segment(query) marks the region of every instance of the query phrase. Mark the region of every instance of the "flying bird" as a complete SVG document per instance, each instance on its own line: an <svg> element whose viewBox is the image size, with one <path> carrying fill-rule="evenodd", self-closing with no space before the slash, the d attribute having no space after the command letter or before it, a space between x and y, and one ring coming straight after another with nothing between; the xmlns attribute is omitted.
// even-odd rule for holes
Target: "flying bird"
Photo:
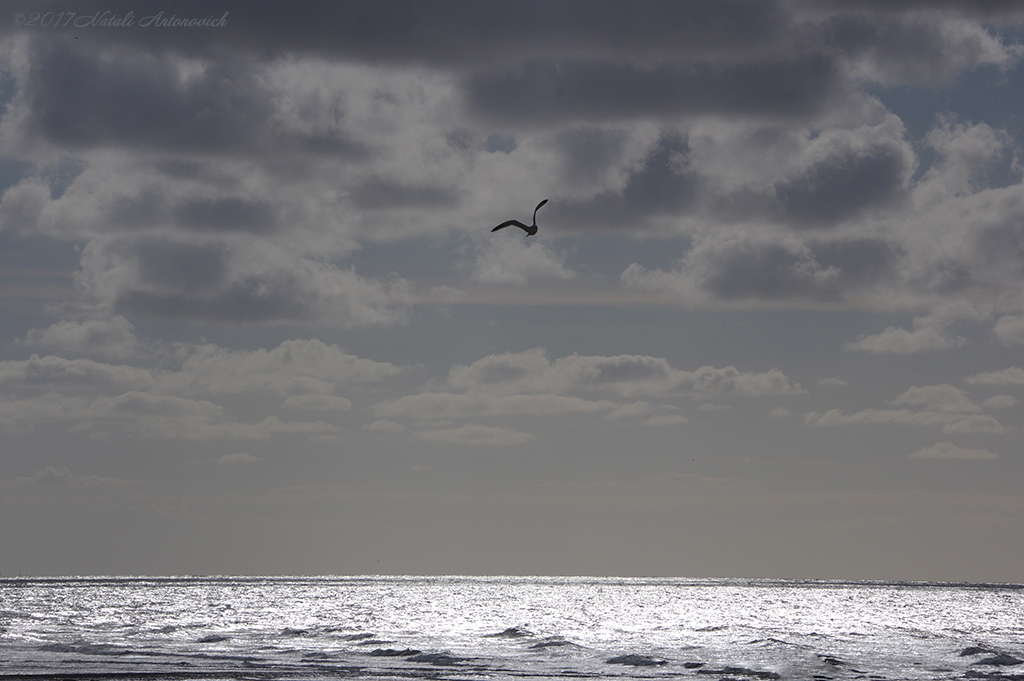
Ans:
<svg viewBox="0 0 1024 681"><path fill-rule="evenodd" d="M509 226L517 226L526 231L528 237L536 234L538 230L536 222L536 216L538 209L547 203L549 199L543 199L536 207L533 216L533 224L528 226L517 220L509 220L493 228L491 231L494 232Z"/></svg>

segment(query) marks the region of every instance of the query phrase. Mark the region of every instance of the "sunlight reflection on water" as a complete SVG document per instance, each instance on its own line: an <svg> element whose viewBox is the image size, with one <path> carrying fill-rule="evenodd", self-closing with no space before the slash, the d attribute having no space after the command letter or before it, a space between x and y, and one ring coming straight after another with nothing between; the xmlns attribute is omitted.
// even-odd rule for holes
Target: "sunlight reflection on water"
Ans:
<svg viewBox="0 0 1024 681"><path fill-rule="evenodd" d="M1024 647L1024 590L1014 586L572 578L465 578L328 577L322 578L231 578L32 580L0 580L0 643L11 662L3 673L215 672L244 669L270 674L306 674L482 677L536 675L554 677L569 675L688 677L725 668L784 677L923 679L966 678L977 659L958 655L968 645L1019 655ZM633 666L613 665L607 660L626 655ZM409 651L449 655L418 660Z"/></svg>

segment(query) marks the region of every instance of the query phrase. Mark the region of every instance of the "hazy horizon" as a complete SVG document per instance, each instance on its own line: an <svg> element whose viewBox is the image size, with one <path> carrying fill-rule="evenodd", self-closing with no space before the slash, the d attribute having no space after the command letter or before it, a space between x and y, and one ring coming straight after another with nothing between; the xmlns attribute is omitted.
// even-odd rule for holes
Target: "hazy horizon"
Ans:
<svg viewBox="0 0 1024 681"><path fill-rule="evenodd" d="M1024 288L1024 8L1013 2L926 0L900 4L867 1L518 2L157 3L147 0L74 3L13 1L0 22L0 575L579 575L1023 583L1024 579ZM492 227L513 218L527 224L540 200L537 236Z"/></svg>

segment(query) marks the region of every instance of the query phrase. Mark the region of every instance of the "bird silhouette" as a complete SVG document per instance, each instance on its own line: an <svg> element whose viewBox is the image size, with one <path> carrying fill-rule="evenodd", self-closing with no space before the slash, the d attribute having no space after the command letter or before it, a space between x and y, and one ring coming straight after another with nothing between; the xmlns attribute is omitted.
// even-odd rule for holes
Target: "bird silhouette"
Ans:
<svg viewBox="0 0 1024 681"><path fill-rule="evenodd" d="M536 234L538 230L536 222L536 216L538 209L547 203L549 199L543 199L536 207L533 216L533 224L528 226L517 220L509 220L493 228L491 231L494 232L509 226L516 226L526 231L528 237Z"/></svg>

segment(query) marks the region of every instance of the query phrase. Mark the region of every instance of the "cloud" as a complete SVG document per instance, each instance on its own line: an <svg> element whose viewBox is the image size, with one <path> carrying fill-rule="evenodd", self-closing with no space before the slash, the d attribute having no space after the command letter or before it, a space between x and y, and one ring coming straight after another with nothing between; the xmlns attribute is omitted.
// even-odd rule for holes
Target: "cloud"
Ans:
<svg viewBox="0 0 1024 681"><path fill-rule="evenodd" d="M392 378L401 373L401 368L387 362L378 362L348 354L337 345L329 345L317 339L301 340L286 340L275 348L252 350L230 350L209 344L196 347L184 361L180 372L164 376L162 385L191 394L214 395L233 395L253 391L263 391L296 399L286 406L302 405L301 396L309 395L329 398L316 404L326 405L329 401L333 408L343 407L348 400L334 397L335 387L347 383L365 384Z"/></svg>
<svg viewBox="0 0 1024 681"><path fill-rule="evenodd" d="M922 326L913 330L890 327L877 334L859 336L856 341L849 341L843 345L846 349L881 354L912 354L925 351L944 350L961 347L968 341L960 337L949 337L943 329L930 326Z"/></svg>
<svg viewBox="0 0 1024 681"><path fill-rule="evenodd" d="M846 415L840 409L831 409L824 413L812 412L805 414L804 421L807 425L818 427L830 427L848 425L890 424L920 426L940 426L943 433L951 434L964 433L1002 433L1006 430L995 418L978 413L982 408L969 398L965 391L948 384L912 387L891 401L893 405L920 407L920 411L905 409L868 409Z"/></svg>
<svg viewBox="0 0 1024 681"><path fill-rule="evenodd" d="M452 388L501 394L520 393L562 393L574 391L610 392L624 398L678 394L692 394L698 396L716 396L735 395L749 397L802 394L804 390L779 370L773 369L763 372L743 372L731 366L722 368L706 366L690 371L673 369L665 359L639 355L593 356L572 355L549 362L543 349L536 348L529 351L487 356L467 366L455 366L450 370L448 383Z"/></svg>
<svg viewBox="0 0 1024 681"><path fill-rule="evenodd" d="M564 229L579 233L601 228L655 228L660 226L659 218L688 214L699 209L704 178L692 167L690 146L684 136L674 133L662 133L650 141L643 126L633 126L635 140L621 140L613 133L586 128L561 135L556 140L565 157L563 170L571 196L550 206L547 218ZM576 149L582 138L598 137L597 144L604 157L598 161ZM604 177L593 190L581 196L579 192L580 186L588 186L596 173ZM643 151L638 154L636 147L643 143ZM587 138L588 146L593 145L595 140Z"/></svg>
<svg viewBox="0 0 1024 681"><path fill-rule="evenodd" d="M998 455L984 449L972 449L962 448L948 442L942 442L922 448L909 455L911 458L920 459L949 460L961 460L978 461L999 459Z"/></svg>
<svg viewBox="0 0 1024 681"><path fill-rule="evenodd" d="M987 433L1000 434L1007 431L997 420L990 416L974 414L948 423L942 427L942 432L947 434L964 433Z"/></svg>
<svg viewBox="0 0 1024 681"><path fill-rule="evenodd" d="M956 300L937 305L929 314L913 318L912 331L892 326L878 334L861 336L855 341L849 341L844 344L845 349L882 354L911 354L919 352L953 349L967 344L967 338L950 336L948 329L951 324L960 319L980 321L989 317L991 311L988 306L975 306L967 302Z"/></svg>
<svg viewBox="0 0 1024 681"><path fill-rule="evenodd" d="M979 181L984 170L1007 149L1011 142L1007 134L983 123L968 125L957 122L953 117L939 117L937 125L928 132L923 141L939 154L939 160L930 167L922 180L922 185L930 190L932 185L941 185L944 191L953 195L973 192L981 188Z"/></svg>
<svg viewBox="0 0 1024 681"><path fill-rule="evenodd" d="M685 416L673 414L668 414L666 415L658 415L652 416L643 421L643 425L658 426L673 426L688 423L688 419Z"/></svg>
<svg viewBox="0 0 1024 681"><path fill-rule="evenodd" d="M963 70L979 64L1007 64L1014 59L1014 52L978 24L966 18L970 4L957 3L958 12L926 13L915 11L917 2L903 5L895 13L877 3L873 11L840 13L827 18L823 22L838 48L848 56L852 73L884 84L913 83L928 86L948 85ZM1011 14L1004 8L998 8L993 14ZM866 9L863 4L857 9Z"/></svg>
<svg viewBox="0 0 1024 681"><path fill-rule="evenodd" d="M379 419L363 426L365 429L383 433L390 432L403 432L407 429L400 423L385 419Z"/></svg>
<svg viewBox="0 0 1024 681"><path fill-rule="evenodd" d="M706 366L691 372L673 369L666 360L647 356L618 356L612 357L572 355L550 361L543 349L537 348L525 352L490 355L468 365L455 365L449 372L447 386L452 392L426 391L379 402L372 409L382 429L397 421L431 422L523 417L542 418L570 415L602 415L606 420L668 426L688 423L686 417L679 415L649 414L653 411L678 409L664 400L686 396L703 398L756 397L803 394L803 389L777 369L761 372L742 372L733 367L718 368Z"/></svg>
<svg viewBox="0 0 1024 681"><path fill-rule="evenodd" d="M843 379L832 377L823 377L818 379L817 384L820 387L832 387L839 388L847 386L847 382Z"/></svg>
<svg viewBox="0 0 1024 681"><path fill-rule="evenodd" d="M1007 395L996 395L983 401L982 403L985 407L997 409L1009 408L1018 404L1019 400L1013 396Z"/></svg>
<svg viewBox="0 0 1024 681"><path fill-rule="evenodd" d="M125 359L137 356L144 351L142 345L135 335L133 325L125 318L118 314L107 318L91 319L80 321L60 321L44 329L33 329L28 332L24 343L29 346L43 348L65 355L80 356L95 356L107 359Z"/></svg>
<svg viewBox="0 0 1024 681"><path fill-rule="evenodd" d="M9 390L16 390L28 393L52 392L71 393L107 393L151 388L156 381L150 370L122 365L110 365L87 359L65 359L60 357L32 355L28 360L19 361L13 360L0 361L0 387Z"/></svg>
<svg viewBox="0 0 1024 681"><path fill-rule="evenodd" d="M1024 345L1024 317L1016 315L1007 315L999 318L996 322L993 328L993 334L998 342L1007 346Z"/></svg>
<svg viewBox="0 0 1024 681"><path fill-rule="evenodd" d="M209 344L193 347L174 347L162 358L165 366L178 361L180 368L149 369L103 363L92 360L32 356L29 360L0 362L0 387L6 394L0 405L0 428L22 432L43 424L54 424L91 435L202 440L213 439L263 439L283 433L329 438L338 430L335 425L320 421L287 421L257 405L268 395L281 400L279 409L325 412L348 411L353 402L334 393L340 386L376 383L400 374L402 368L346 354L340 347L315 340L291 340L269 350L232 351ZM263 412L254 418L244 418L233 410Z"/></svg>
<svg viewBox="0 0 1024 681"><path fill-rule="evenodd" d="M999 371L986 372L967 377L965 381L969 384L994 385L1024 385L1024 369L1017 367L1010 367Z"/></svg>
<svg viewBox="0 0 1024 681"><path fill-rule="evenodd" d="M950 413L935 411L913 411L904 409L892 410L868 409L846 415L840 409L831 409L824 413L812 412L805 414L804 419L805 424L815 427L832 427L848 425L885 425L940 426L943 433L1002 433L1006 430L993 418L987 415Z"/></svg>
<svg viewBox="0 0 1024 681"><path fill-rule="evenodd" d="M953 386L946 384L920 387L913 387L892 401L896 405L908 405L923 406L927 409L942 412L965 413L982 411L980 407L968 398L965 392Z"/></svg>
<svg viewBox="0 0 1024 681"><path fill-rule="evenodd" d="M651 405L645 401L639 400L620 405L608 414L607 413L606 418L611 420L626 419L633 419L641 417L650 411Z"/></svg>
<svg viewBox="0 0 1024 681"><path fill-rule="evenodd" d="M787 223L802 229L826 228L860 216L871 210L895 204L906 198L910 176L916 163L915 155L907 143L898 137L903 131L890 119L876 128L847 131L831 131L810 143L805 153L809 163L798 175L776 183L774 189L780 212Z"/></svg>
<svg viewBox="0 0 1024 681"><path fill-rule="evenodd" d="M59 490L63 492L76 488L87 488L99 486L103 487L118 486L125 484L129 481L92 475L77 475L73 473L65 466L47 466L35 471L32 476L14 478L12 482L17 487L24 487Z"/></svg>
<svg viewBox="0 0 1024 681"><path fill-rule="evenodd" d="M432 442L484 446L506 446L523 444L535 439L535 437L527 433L516 431L509 428L468 424L455 428L418 431L415 437Z"/></svg>
<svg viewBox="0 0 1024 681"><path fill-rule="evenodd" d="M528 243L523 240L523 232L516 228L515 232L508 234L497 233L486 241L476 259L472 275L475 280L487 283L500 283L523 284L538 278L571 279L575 274L564 265L564 256L557 254L541 242L535 241Z"/></svg>
<svg viewBox="0 0 1024 681"><path fill-rule="evenodd" d="M603 60L531 60L518 68L481 74L471 78L466 89L469 106L475 114L498 123L521 122L548 124L558 121L579 121L598 122L646 116L664 118L710 114L790 118L807 118L820 113L823 105L839 95L838 65L832 57L818 53L734 63L694 60L684 64L661 64L646 67Z"/></svg>
<svg viewBox="0 0 1024 681"><path fill-rule="evenodd" d="M901 258L900 249L879 239L841 239L829 241L807 241L796 238L772 239L741 234L721 235L700 236L694 245L681 260L677 270L649 270L634 262L622 272L621 279L627 288L658 292L698 300L707 298L729 301L756 300L806 300L822 302L839 302L850 293L871 288L890 280Z"/></svg>
<svg viewBox="0 0 1024 681"><path fill-rule="evenodd" d="M245 50L218 49L216 55L197 55L185 45L166 44L163 49L145 50L138 44L121 46L113 35L100 45L69 40L41 40L29 42L30 68L22 76L24 87L19 103L32 113L25 120L28 135L68 148L129 147L156 151L239 154L316 152L342 158L362 158L366 147L334 129L306 135L282 125L275 101L275 79L268 77L267 64L252 58Z"/></svg>
<svg viewBox="0 0 1024 681"><path fill-rule="evenodd" d="M811 53L826 47L856 67L856 77L898 82L925 79L931 84L939 84L976 63L1004 63L1013 55L982 26L1015 16L1013 3L957 4L957 12L921 13L919 3L893 6L882 3L830 3L807 10L782 3L741 0L696 1L682 7L641 0L627 13L616 2L569 0L554 10L544 1L528 0L481 7L472 2L456 2L441 8L425 8L414 4L382 7L378 3L358 1L321 9L299 5L290 14L231 0L222 5L232 19L226 30L178 32L186 35L162 34L159 39L141 31L124 30L107 40L111 45L144 48L157 53L174 45L187 54L207 57L227 48L243 54L261 48L267 54L315 55L343 62L381 63L389 66L420 65L470 70L507 66L510 56L524 53L548 60L574 53L640 64L692 60L727 62L725 55L738 54L747 62L797 49ZM179 16L209 16L208 7L199 2L182 1L175 6ZM137 15L156 14L160 3L145 2L132 5Z"/></svg>
<svg viewBox="0 0 1024 681"><path fill-rule="evenodd" d="M84 413L85 420L74 429L87 432L96 437L106 437L115 434L128 437L193 440L242 439L248 440L265 439L274 434L295 434L318 435L335 433L338 427L322 422L283 422L275 416L269 416L258 422L249 423L232 420L221 406L206 400L198 400L165 395L153 395L137 392L128 392L113 398L101 398L90 403Z"/></svg>
<svg viewBox="0 0 1024 681"><path fill-rule="evenodd" d="M347 328L402 323L414 302L414 283L398 272L385 279L367 276L347 262L365 245L475 229L505 196L551 196L544 229L553 236L613 229L680 235L694 242L675 270L635 262L621 276L625 286L712 300L841 302L894 287L950 287L1019 280L1018 217L1010 186L1001 198L986 194L986 167L1009 152L1009 137L992 127L941 120L925 141L940 159L914 180L918 158L901 122L865 86L948 82L980 65L1008 67L1019 51L986 23L1002 13L906 12L833 4L814 8L776 2L696 2L683 8L650 3L633 12L608 2L550 6L527 0L481 8L462 2L441 10L357 2L317 13L305 7L288 14L228 2L233 26L217 35L122 32L99 43L28 36L12 43L9 64L16 86L0 132L18 163L28 164L0 201L4 227L84 244L77 283L86 301L117 315L220 324L315 323ZM490 239L476 252L470 277L493 285L579 278L553 243ZM970 207L956 238L931 239L936 218L964 213L950 207ZM923 331L914 339L864 337L863 347L943 345ZM181 13L204 9L184 2Z"/></svg>
<svg viewBox="0 0 1024 681"><path fill-rule="evenodd" d="M237 453L227 454L220 457L216 460L216 463L222 465L243 465L252 464L261 461L262 459L246 452L235 452Z"/></svg>
<svg viewBox="0 0 1024 681"><path fill-rule="evenodd" d="M773 369L763 372L742 372L731 366L718 369L706 365L693 372L682 372L680 386L699 395L737 395L749 397L755 397L771 395L796 395L805 393L798 383L794 382L778 369Z"/></svg>
<svg viewBox="0 0 1024 681"><path fill-rule="evenodd" d="M374 408L375 415L385 418L407 418L421 420L455 419L485 416L549 416L576 413L590 413L613 410L618 406L615 402L604 400L589 400L577 397L551 394L527 395L496 395L477 392L468 392L464 394L424 392L377 404Z"/></svg>
<svg viewBox="0 0 1024 681"><path fill-rule="evenodd" d="M294 409L318 411L346 411L352 408L352 401L339 396L322 394L306 394L304 395L292 395L286 398L281 406L287 409Z"/></svg>
<svg viewBox="0 0 1024 681"><path fill-rule="evenodd" d="M394 324L402 320L413 298L401 279L387 284L358 276L353 268L341 269L329 263L318 262L273 245L229 240L205 239L194 243L160 238L95 239L86 246L82 256L82 269L76 280L91 295L120 314L180 320L249 323L281 321L316 321L346 327Z"/></svg>

